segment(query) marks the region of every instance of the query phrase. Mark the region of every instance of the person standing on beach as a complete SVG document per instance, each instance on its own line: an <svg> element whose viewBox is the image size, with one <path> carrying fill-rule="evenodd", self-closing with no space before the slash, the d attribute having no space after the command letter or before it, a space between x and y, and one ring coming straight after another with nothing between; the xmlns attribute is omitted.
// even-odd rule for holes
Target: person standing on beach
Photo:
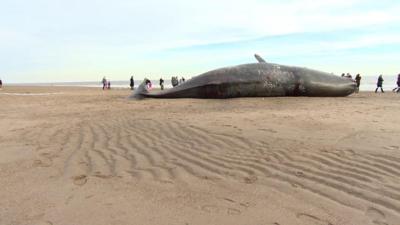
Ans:
<svg viewBox="0 0 400 225"><path fill-rule="evenodd" d="M109 89L110 91L111 87L111 82L109 80L107 83L107 89Z"/></svg>
<svg viewBox="0 0 400 225"><path fill-rule="evenodd" d="M148 90L149 88L149 91L152 87L152 84L150 80L149 79L145 79L145 83Z"/></svg>
<svg viewBox="0 0 400 225"><path fill-rule="evenodd" d="M173 76L171 79L172 86L174 87L178 85L178 78Z"/></svg>
<svg viewBox="0 0 400 225"><path fill-rule="evenodd" d="M1 78L0 79L0 89L1 89L3 84Z"/></svg>
<svg viewBox="0 0 400 225"><path fill-rule="evenodd" d="M393 93L394 92L400 93L400 74L398 74L397 81L396 85L397 83L397 87L393 89Z"/></svg>
<svg viewBox="0 0 400 225"><path fill-rule="evenodd" d="M377 85L377 89L376 87L375 93L377 93L378 89L379 88L380 88L382 93L384 93L382 86L383 84L384 79L383 78L381 74L378 78Z"/></svg>
<svg viewBox="0 0 400 225"><path fill-rule="evenodd" d="M356 92L358 93L359 92L360 82L362 78L361 78L360 74L357 74L355 78L356 83L357 87Z"/></svg>
<svg viewBox="0 0 400 225"><path fill-rule="evenodd" d="M134 80L133 76L131 76L130 81L130 86L131 90L134 90Z"/></svg>
<svg viewBox="0 0 400 225"><path fill-rule="evenodd" d="M162 91L163 89L164 91L164 81L161 77L159 82L161 83L159 83Z"/></svg>
<svg viewBox="0 0 400 225"><path fill-rule="evenodd" d="M107 82L106 77L103 77L102 82L103 86L103 90L105 90L107 85Z"/></svg>

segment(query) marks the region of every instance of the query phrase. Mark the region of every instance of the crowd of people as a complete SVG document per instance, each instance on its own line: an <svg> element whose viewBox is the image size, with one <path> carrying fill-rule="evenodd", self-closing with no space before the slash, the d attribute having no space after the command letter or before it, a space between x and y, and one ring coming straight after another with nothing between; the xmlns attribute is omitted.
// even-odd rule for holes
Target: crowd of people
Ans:
<svg viewBox="0 0 400 225"><path fill-rule="evenodd" d="M110 89L111 89L111 81L106 79L106 77L103 77L102 82L103 86L103 90Z"/></svg>
<svg viewBox="0 0 400 225"><path fill-rule="evenodd" d="M357 92L358 94L361 83L362 78L360 74L358 74L353 78L351 74L349 73L342 73L342 75L341 76L345 78L354 80L356 84L356 94ZM375 93L377 93L379 89L383 94L384 92L383 86L384 78L383 80L383 75L379 75L377 80L376 85ZM183 76L180 80L177 76L172 76L171 79L171 84L174 88L175 87L185 82L185 78ZM110 80L107 80L104 76L102 82L103 86L103 90L110 89L111 89L111 84ZM400 93L400 74L398 74L397 79L397 87L396 87L391 91L395 92ZM131 76L130 81L130 86L131 90L134 90L135 82L134 83L134 78L135 77ZM160 89L164 91L164 79L160 77L159 81ZM152 88L152 84L150 80L146 79L146 86L150 89ZM0 89L2 86L2 82L0 78Z"/></svg>
<svg viewBox="0 0 400 225"><path fill-rule="evenodd" d="M379 75L376 83L377 87L376 85L375 93L377 93L380 88L381 93L384 93L383 86L384 79L383 78L383 74ZM359 92L359 88L361 83L362 76L359 74L358 73L354 79L354 80L356 83L356 88L357 86L356 92ZM397 83L396 81L397 87L392 90L393 92L400 93L400 74L398 74L397 79ZM350 73L344 74L346 73L342 73L341 77L347 78L349 79L353 79L351 74Z"/></svg>
<svg viewBox="0 0 400 225"><path fill-rule="evenodd" d="M178 85L183 83L185 82L185 78L183 76L180 80L178 77L179 76L174 76L172 77L171 78L171 83L173 87L178 86Z"/></svg>
<svg viewBox="0 0 400 225"><path fill-rule="evenodd" d="M171 79L171 83L173 87L174 87L184 82L185 82L185 78L183 76L179 81L177 76L173 76ZM164 90L164 84L165 82L163 78L161 77L159 80L159 85L161 90ZM130 81L130 86L131 90L134 90L134 85L135 85L133 76L131 76ZM145 81L147 86L151 87L152 85L151 80L147 79Z"/></svg>

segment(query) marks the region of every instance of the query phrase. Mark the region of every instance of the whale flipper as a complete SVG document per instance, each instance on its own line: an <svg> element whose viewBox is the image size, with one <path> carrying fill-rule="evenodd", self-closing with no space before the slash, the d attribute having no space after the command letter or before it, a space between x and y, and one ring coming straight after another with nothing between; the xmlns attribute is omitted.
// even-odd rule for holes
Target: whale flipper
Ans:
<svg viewBox="0 0 400 225"><path fill-rule="evenodd" d="M261 63L266 63L266 62L262 57L257 54L254 55L258 62Z"/></svg>

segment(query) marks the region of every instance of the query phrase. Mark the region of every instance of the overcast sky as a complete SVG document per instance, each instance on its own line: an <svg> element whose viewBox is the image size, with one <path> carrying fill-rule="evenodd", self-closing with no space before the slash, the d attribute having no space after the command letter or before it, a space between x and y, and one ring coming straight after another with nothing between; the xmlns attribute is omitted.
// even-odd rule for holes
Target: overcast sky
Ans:
<svg viewBox="0 0 400 225"><path fill-rule="evenodd" d="M0 77L7 82L97 81L106 76L113 80L129 79L130 75L135 75L134 79L168 77L175 75L190 77L219 67L254 62L253 53L260 53L267 61L282 64L304 66L338 74L343 72L358 73L374 76L380 73L391 75L400 73L400 1L396 0L248 0L203 0L199 1L181 0L148 0L144 1L126 0L84 0L0 0Z"/></svg>

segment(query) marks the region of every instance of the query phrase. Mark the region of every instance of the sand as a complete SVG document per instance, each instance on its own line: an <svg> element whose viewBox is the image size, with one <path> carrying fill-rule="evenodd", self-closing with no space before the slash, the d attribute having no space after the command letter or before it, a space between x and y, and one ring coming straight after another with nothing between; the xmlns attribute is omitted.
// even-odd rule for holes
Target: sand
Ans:
<svg viewBox="0 0 400 225"><path fill-rule="evenodd" d="M392 94L362 93L343 98L249 98L218 100L183 99L131 101L126 98L131 93L128 89L105 91L92 88L40 87L5 87L0 92L0 225L72 225L122 225L126 224L207 225L235 224L246 225L400 225L400 95Z"/></svg>

